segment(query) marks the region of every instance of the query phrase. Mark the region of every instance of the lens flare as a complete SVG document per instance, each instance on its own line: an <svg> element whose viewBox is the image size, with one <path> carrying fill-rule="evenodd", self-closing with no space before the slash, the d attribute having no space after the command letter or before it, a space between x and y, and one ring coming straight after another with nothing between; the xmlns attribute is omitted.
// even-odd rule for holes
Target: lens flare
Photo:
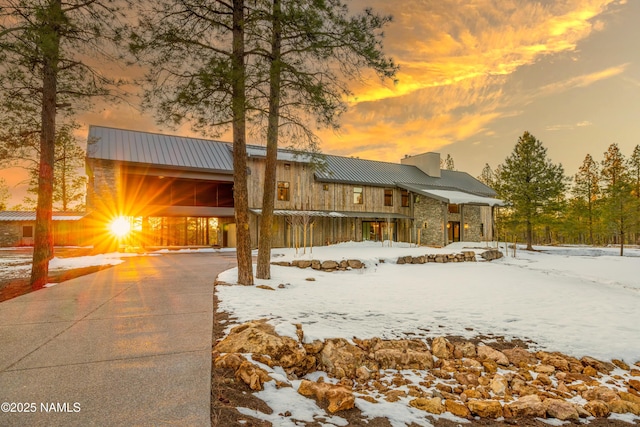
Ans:
<svg viewBox="0 0 640 427"><path fill-rule="evenodd" d="M109 228L112 234L119 238L123 238L130 232L131 228L130 222L127 218L123 217L116 217L110 224Z"/></svg>

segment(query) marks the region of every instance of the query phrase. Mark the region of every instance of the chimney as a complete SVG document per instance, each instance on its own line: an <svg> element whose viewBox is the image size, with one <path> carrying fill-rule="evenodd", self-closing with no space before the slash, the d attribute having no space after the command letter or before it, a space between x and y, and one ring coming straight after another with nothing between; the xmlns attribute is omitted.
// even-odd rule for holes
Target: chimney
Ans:
<svg viewBox="0 0 640 427"><path fill-rule="evenodd" d="M440 165L440 153L427 152L427 153L420 154L413 156L405 156L405 158L401 159L401 164L412 165L418 167L422 171L432 177L441 178Z"/></svg>

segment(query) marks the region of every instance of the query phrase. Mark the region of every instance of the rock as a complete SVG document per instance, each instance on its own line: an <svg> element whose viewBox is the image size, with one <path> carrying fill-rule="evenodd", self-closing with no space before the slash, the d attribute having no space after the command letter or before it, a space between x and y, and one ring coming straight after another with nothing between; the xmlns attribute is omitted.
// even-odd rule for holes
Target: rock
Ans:
<svg viewBox="0 0 640 427"><path fill-rule="evenodd" d="M583 398L588 401L596 400L600 400L607 403L619 399L619 397L615 391L605 386L600 386L589 389L582 393Z"/></svg>
<svg viewBox="0 0 640 427"><path fill-rule="evenodd" d="M285 266L288 267L292 265L290 262L286 261L278 261L276 262L271 262L271 265L281 266Z"/></svg>
<svg viewBox="0 0 640 427"><path fill-rule="evenodd" d="M489 346L481 344L477 346L477 354L480 359L487 359L495 361L498 365L509 366L509 361L506 355L500 351L496 350Z"/></svg>
<svg viewBox="0 0 640 427"><path fill-rule="evenodd" d="M323 270L333 270L339 267L339 265L336 261L328 260L323 262L322 261L321 268Z"/></svg>
<svg viewBox="0 0 640 427"><path fill-rule="evenodd" d="M578 404L574 403L573 404L574 407L578 413L579 418L588 418L592 416L591 413Z"/></svg>
<svg viewBox="0 0 640 427"><path fill-rule="evenodd" d="M545 374L553 374L555 371L555 367L551 366L553 365L542 364L540 365L535 366L534 370L536 373Z"/></svg>
<svg viewBox="0 0 640 427"><path fill-rule="evenodd" d="M445 412L445 408L442 403L442 399L438 397L433 398L417 398L410 401L409 405L413 407L430 413L437 414L441 414Z"/></svg>
<svg viewBox="0 0 640 427"><path fill-rule="evenodd" d="M263 383L271 380L267 372L261 368L247 361L243 361L236 371L235 375L236 379L243 381L246 384L254 391L258 391L262 390Z"/></svg>
<svg viewBox="0 0 640 427"><path fill-rule="evenodd" d="M473 373L466 373L458 372L453 375L456 380L460 385L469 387L470 386L475 386L479 385L478 378L478 376Z"/></svg>
<svg viewBox="0 0 640 427"><path fill-rule="evenodd" d="M464 358L472 358L477 356L476 347L472 342L465 342L461 343L454 343L454 357L459 359Z"/></svg>
<svg viewBox="0 0 640 427"><path fill-rule="evenodd" d="M308 260L295 260L291 262L292 266L295 266L302 269L310 267L312 265L312 261Z"/></svg>
<svg viewBox="0 0 640 427"><path fill-rule="evenodd" d="M610 374L615 367L612 363L607 362L603 362L589 356L585 356L580 360L584 366L591 366L598 371L606 374Z"/></svg>
<svg viewBox="0 0 640 427"><path fill-rule="evenodd" d="M351 260L347 260L347 263L350 268L355 269L361 269L365 266L363 264L360 260L354 259L349 259Z"/></svg>
<svg viewBox="0 0 640 427"><path fill-rule="evenodd" d="M286 285L284 284L279 284L278 287L280 289L285 289L286 287Z"/></svg>
<svg viewBox="0 0 640 427"><path fill-rule="evenodd" d="M637 391L640 391L640 380L632 379L631 378L628 382L629 387Z"/></svg>
<svg viewBox="0 0 640 427"><path fill-rule="evenodd" d="M322 349L324 345L324 342L319 340L314 340L313 342L309 343L304 343L303 346L307 354L315 354L319 353Z"/></svg>
<svg viewBox="0 0 640 427"><path fill-rule="evenodd" d="M546 409L542 401L538 395L533 394L531 395L524 396L505 406L510 410L512 417L518 418L523 417L537 417L544 418L546 414Z"/></svg>
<svg viewBox="0 0 640 427"><path fill-rule="evenodd" d="M503 258L503 254L498 250L489 250L480 254L481 257L487 261L491 261L497 259Z"/></svg>
<svg viewBox="0 0 640 427"><path fill-rule="evenodd" d="M447 412L449 412L455 416L463 418L470 418L471 414L470 410L462 403L448 398L445 402L445 408Z"/></svg>
<svg viewBox="0 0 640 427"><path fill-rule="evenodd" d="M518 347L510 349L506 349L502 351L503 353L508 359L510 363L517 367L521 367L521 365L533 365L537 363L537 360L535 356L525 349Z"/></svg>
<svg viewBox="0 0 640 427"><path fill-rule="evenodd" d="M280 336L275 331L274 327L266 323L266 320L249 322L233 328L227 336L215 346L214 350L223 353L247 353L268 355L280 366L284 368L292 367L300 363L306 355L305 349L304 351L293 338Z"/></svg>
<svg viewBox="0 0 640 427"><path fill-rule="evenodd" d="M618 392L618 393L621 399L627 401L635 403L640 404L640 396L622 391Z"/></svg>
<svg viewBox="0 0 640 427"><path fill-rule="evenodd" d="M379 365L379 369L395 369L399 370L406 369L419 369L421 370L433 368L433 357L424 343L405 340L398 340L396 341L377 341L372 347L373 358Z"/></svg>
<svg viewBox="0 0 640 427"><path fill-rule="evenodd" d="M317 280L313 277L309 277L304 279L307 281L315 281Z"/></svg>
<svg viewBox="0 0 640 427"><path fill-rule="evenodd" d="M593 400L587 403L583 406L592 416L600 418L608 417L610 415L610 411L606 403L600 400Z"/></svg>
<svg viewBox="0 0 640 427"><path fill-rule="evenodd" d="M598 371L594 368L591 366L585 366L583 370L583 374L588 376L591 377L595 377L598 375Z"/></svg>
<svg viewBox="0 0 640 427"><path fill-rule="evenodd" d="M500 375L501 374L496 374L491 381L489 385L490 389L494 394L499 396L503 396L507 393L508 387L508 383L504 376Z"/></svg>
<svg viewBox="0 0 640 427"><path fill-rule="evenodd" d="M569 370L569 362L562 356L556 353L549 353L541 351L536 353L536 357L544 364L553 366L556 369L561 371L568 372Z"/></svg>
<svg viewBox="0 0 640 427"><path fill-rule="evenodd" d="M275 289L267 285L257 285L256 288L267 290L275 291Z"/></svg>
<svg viewBox="0 0 640 427"><path fill-rule="evenodd" d="M495 419L503 416L503 411L502 406L499 401L493 400L470 400L466 403L468 408L472 414L484 418L490 418Z"/></svg>
<svg viewBox="0 0 640 427"><path fill-rule="evenodd" d="M405 264L405 262L404 257L399 257L396 262L396 264Z"/></svg>
<svg viewBox="0 0 640 427"><path fill-rule="evenodd" d="M345 387L338 385L334 385L326 383L316 383L303 379L297 392L300 394L307 397L314 397L321 402L325 400L329 403L328 408L329 412L334 413L344 410L352 409L355 404L355 398L352 391Z"/></svg>
<svg viewBox="0 0 640 427"><path fill-rule="evenodd" d="M325 372L336 378L340 379L345 377L353 379L357 369L365 364L365 353L359 348L351 344L346 340L341 338L326 340L323 348L319 355L320 364Z"/></svg>
<svg viewBox="0 0 640 427"><path fill-rule="evenodd" d="M318 260L312 260L311 263L311 268L315 270L320 270L321 268L321 262Z"/></svg>
<svg viewBox="0 0 640 427"><path fill-rule="evenodd" d="M496 373L498 368L498 364L495 361L487 359L482 362L482 366L483 366L487 373L492 374Z"/></svg>
<svg viewBox="0 0 640 427"><path fill-rule="evenodd" d="M242 363L246 361L246 358L239 354L235 353L228 353L218 357L214 361L214 366L217 368L224 368L233 369L234 371L238 369Z"/></svg>
<svg viewBox="0 0 640 427"><path fill-rule="evenodd" d="M570 420L577 421L579 420L579 415L576 409L573 404L564 400L560 399L549 398L544 400L543 404L549 417L556 418L562 421Z"/></svg>
<svg viewBox="0 0 640 427"><path fill-rule="evenodd" d="M397 402L402 397L406 397L407 395L406 391L400 390L391 390L385 393L385 400L388 402Z"/></svg>
<svg viewBox="0 0 640 427"><path fill-rule="evenodd" d="M442 337L437 337L432 341L431 346L432 351L434 356L443 359L450 359L453 354L453 346L446 338Z"/></svg>
<svg viewBox="0 0 640 427"><path fill-rule="evenodd" d="M369 380L371 377L371 371L365 366L360 366L356 371L356 377L360 380L365 382Z"/></svg>
<svg viewBox="0 0 640 427"><path fill-rule="evenodd" d="M344 269L348 268L348 262L345 260L341 260L339 263L339 267L342 269Z"/></svg>
<svg viewBox="0 0 640 427"><path fill-rule="evenodd" d="M613 359L612 362L614 365L621 369L626 370L630 370L630 366L623 361L617 359Z"/></svg>
<svg viewBox="0 0 640 427"><path fill-rule="evenodd" d="M426 260L424 256L419 256L417 257L412 257L412 259L411 263L414 264L423 264L427 261Z"/></svg>
<svg viewBox="0 0 640 427"><path fill-rule="evenodd" d="M539 374L536 379L537 381L546 386L550 386L552 383L551 379L550 378L547 374Z"/></svg>
<svg viewBox="0 0 640 427"><path fill-rule="evenodd" d="M632 413L635 415L640 415L640 404L635 403L624 400L613 400L615 401L607 402L607 406L612 413L621 413L619 414L628 413Z"/></svg>

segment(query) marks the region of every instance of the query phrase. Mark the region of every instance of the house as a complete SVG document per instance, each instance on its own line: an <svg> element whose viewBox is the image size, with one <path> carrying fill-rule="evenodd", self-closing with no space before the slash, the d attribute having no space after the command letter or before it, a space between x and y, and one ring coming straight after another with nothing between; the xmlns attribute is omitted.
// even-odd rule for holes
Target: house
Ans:
<svg viewBox="0 0 640 427"><path fill-rule="evenodd" d="M404 157L399 164L330 155L318 156L281 149L278 153L273 246L278 247L292 246L306 238L315 245L354 240L393 240L440 246L459 240L481 241L493 239L493 208L501 204L494 191L465 172L441 170L439 153L429 153ZM105 239L106 224L119 217L127 217L142 244L148 246L179 246L202 245L235 246L232 145L224 142L102 127L91 126L89 131L86 168L89 177L87 207L94 224L94 235L98 241ZM251 244L257 247L266 149L260 146L247 146Z"/></svg>
<svg viewBox="0 0 640 427"><path fill-rule="evenodd" d="M35 211L0 211L0 247L33 246L36 215ZM54 245L64 246L75 245L80 245L84 243L83 234L83 225L81 221L85 214L77 212L52 212Z"/></svg>

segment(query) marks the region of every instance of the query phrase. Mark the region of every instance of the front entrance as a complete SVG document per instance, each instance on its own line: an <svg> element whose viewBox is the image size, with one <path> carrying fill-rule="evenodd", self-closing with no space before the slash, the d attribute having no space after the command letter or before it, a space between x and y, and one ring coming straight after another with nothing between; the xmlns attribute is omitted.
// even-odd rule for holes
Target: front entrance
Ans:
<svg viewBox="0 0 640 427"><path fill-rule="evenodd" d="M363 235L363 240L376 241L390 240L397 241L395 222L377 221L363 221L362 224Z"/></svg>
<svg viewBox="0 0 640 427"><path fill-rule="evenodd" d="M449 243L454 242L459 242L460 240L460 222L453 221L449 221L447 225L448 237L448 241Z"/></svg>

